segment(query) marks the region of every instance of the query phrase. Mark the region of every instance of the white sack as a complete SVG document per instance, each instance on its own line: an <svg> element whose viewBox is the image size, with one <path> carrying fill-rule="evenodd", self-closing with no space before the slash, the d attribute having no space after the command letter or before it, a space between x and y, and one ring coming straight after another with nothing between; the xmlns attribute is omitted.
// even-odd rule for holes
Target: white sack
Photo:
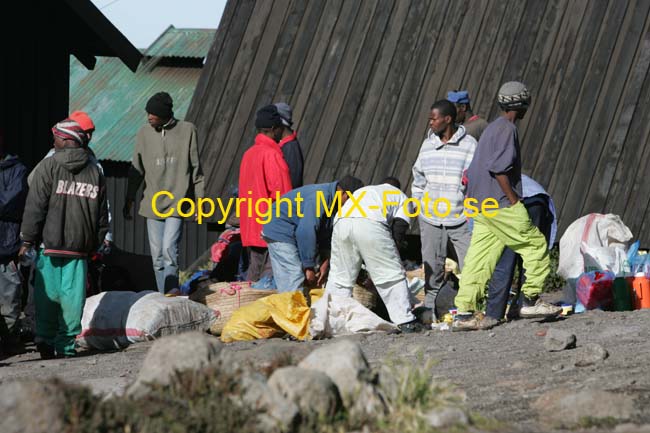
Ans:
<svg viewBox="0 0 650 433"><path fill-rule="evenodd" d="M195 330L206 332L215 318L214 312L206 306L183 297L167 297L157 292L149 291L137 292L116 291L106 292L87 298L82 319L82 332L77 338L77 342L81 347L108 350L125 347L130 344L154 339L164 336Z"/></svg>
<svg viewBox="0 0 650 433"><path fill-rule="evenodd" d="M388 331L396 329L396 325L382 319L370 310L366 308L352 297L338 296L334 296L328 293L324 293L322 297L311 306L312 315L310 325L310 335L314 338L323 338L340 336L363 332L380 331Z"/></svg>
<svg viewBox="0 0 650 433"><path fill-rule="evenodd" d="M567 279L575 279L586 270L581 249L583 241L589 247L606 247L619 248L626 251L633 236L631 231L623 222L619 216L612 214L597 214L593 213L582 217L572 223L565 232L560 241L560 253L558 269L558 274Z"/></svg>

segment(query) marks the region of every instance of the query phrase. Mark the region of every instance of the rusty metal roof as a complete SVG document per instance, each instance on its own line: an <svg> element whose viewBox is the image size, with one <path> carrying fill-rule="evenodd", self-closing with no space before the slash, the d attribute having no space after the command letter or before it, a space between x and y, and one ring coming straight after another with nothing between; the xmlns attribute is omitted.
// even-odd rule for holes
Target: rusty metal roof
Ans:
<svg viewBox="0 0 650 433"><path fill-rule="evenodd" d="M144 52L145 56L154 57L175 57L206 58L215 34L215 29L200 29L178 28L171 26Z"/></svg>
<svg viewBox="0 0 650 433"><path fill-rule="evenodd" d="M202 70L195 62L190 66L185 66L181 63L171 65L157 62L143 63L136 73L132 73L119 59L100 57L94 70L88 71L78 60L71 58L70 69L70 112L77 110L86 111L94 121L96 129L90 146L100 160L107 160L127 162L131 160L137 131L146 123L145 105L148 99L154 94L161 91L167 91L173 98L175 116L180 119L184 119ZM197 44L190 52L192 58L199 51L207 52L211 43L211 38L204 38L202 47ZM185 46L181 38L177 38L178 34L177 29L169 28L151 47L155 47L170 32L174 34L179 46ZM167 52L180 53L171 49Z"/></svg>

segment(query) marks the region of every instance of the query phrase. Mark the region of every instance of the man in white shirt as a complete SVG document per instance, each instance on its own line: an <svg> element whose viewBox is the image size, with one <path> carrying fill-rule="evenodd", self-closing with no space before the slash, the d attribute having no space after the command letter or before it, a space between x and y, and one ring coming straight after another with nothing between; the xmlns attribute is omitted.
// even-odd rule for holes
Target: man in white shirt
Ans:
<svg viewBox="0 0 650 433"><path fill-rule="evenodd" d="M393 234L397 237L404 233L403 226L409 227L411 210L407 209L407 196L397 188L387 183L359 188L342 208L341 216L335 219L331 245L330 270L325 292L335 296L352 296L352 290L363 263L387 309L391 321L396 324L402 332L418 332L421 328L412 312L406 277Z"/></svg>

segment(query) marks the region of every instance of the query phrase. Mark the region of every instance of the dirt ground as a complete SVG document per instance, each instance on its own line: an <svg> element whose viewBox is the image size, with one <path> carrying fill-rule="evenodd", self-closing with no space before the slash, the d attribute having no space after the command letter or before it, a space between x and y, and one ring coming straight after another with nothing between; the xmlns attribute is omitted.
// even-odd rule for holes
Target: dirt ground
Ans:
<svg viewBox="0 0 650 433"><path fill-rule="evenodd" d="M487 331L456 333L434 330L414 335L388 335L381 333L349 336L361 344L370 362L375 364L386 358L399 358L418 363L418 353L436 361L434 376L448 380L466 393L469 409L486 417L495 418L523 432L555 431L545 419L541 419L531 405L539 396L548 391L566 387L573 390L596 389L629 395L635 399L637 412L631 421L637 424L650 424L650 375L647 370L650 363L650 309L631 312L608 312L592 311L548 323L529 320L514 321ZM145 354L152 343L132 345L125 350L111 353L89 353L74 359L41 361L34 352L4 360L0 365L0 382L21 378L42 378L58 376L70 382L86 384L99 393L119 392L136 377ZM549 353L544 347L544 334L550 327L569 331L577 336L577 349ZM609 352L609 358L595 365L586 367L574 367L574 358L587 343L599 343ZM229 350L246 351L266 342L248 342L229 345ZM289 344L314 346L328 344L330 341L294 342ZM612 431L606 427L591 427L588 431Z"/></svg>

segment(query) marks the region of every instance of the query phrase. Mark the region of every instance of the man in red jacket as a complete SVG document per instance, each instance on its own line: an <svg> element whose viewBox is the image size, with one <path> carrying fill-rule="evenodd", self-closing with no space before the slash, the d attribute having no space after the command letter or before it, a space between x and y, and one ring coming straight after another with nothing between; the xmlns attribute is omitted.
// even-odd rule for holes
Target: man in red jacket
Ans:
<svg viewBox="0 0 650 433"><path fill-rule="evenodd" d="M272 270L268 256L267 244L261 239L262 225L258 220L264 220L270 206L262 199L269 199L273 200L292 189L289 169L284 159L282 151L278 143L283 135L282 119L275 105L269 105L262 108L257 112L255 124L258 131L254 145L244 153L240 167L239 182L239 197L243 199L240 206L240 223L242 246L246 247L249 257L249 265L247 279L251 281L257 281L264 275L272 275Z"/></svg>

